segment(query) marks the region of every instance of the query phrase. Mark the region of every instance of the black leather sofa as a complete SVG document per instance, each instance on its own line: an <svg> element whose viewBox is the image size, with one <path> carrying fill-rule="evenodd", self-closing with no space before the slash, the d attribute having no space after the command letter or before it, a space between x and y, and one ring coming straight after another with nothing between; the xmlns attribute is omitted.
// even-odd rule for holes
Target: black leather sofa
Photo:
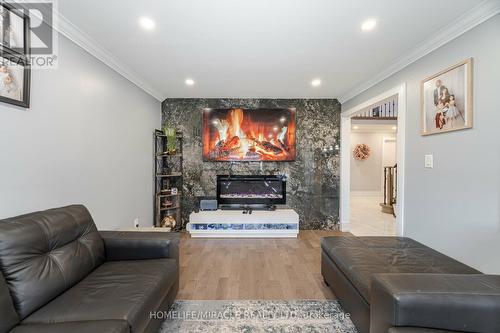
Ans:
<svg viewBox="0 0 500 333"><path fill-rule="evenodd" d="M66 207L28 214L0 221L0 333L30 333L34 332L69 333L97 332L101 333L158 332L162 321L155 311L168 311L177 294L179 282L179 238L176 234L131 232L98 232L90 214L84 206L74 205Z"/></svg>
<svg viewBox="0 0 500 333"><path fill-rule="evenodd" d="M500 276L484 275L478 271L409 238L391 237L349 237L337 236L322 238L322 274L325 281L335 293L344 309L348 312L360 333L434 333L467 332L496 333L500 332Z"/></svg>

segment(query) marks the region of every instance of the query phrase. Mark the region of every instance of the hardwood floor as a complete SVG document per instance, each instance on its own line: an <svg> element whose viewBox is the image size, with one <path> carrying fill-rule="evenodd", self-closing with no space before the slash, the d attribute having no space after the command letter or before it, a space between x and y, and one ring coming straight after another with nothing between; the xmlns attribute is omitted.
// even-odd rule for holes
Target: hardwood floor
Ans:
<svg viewBox="0 0 500 333"><path fill-rule="evenodd" d="M324 283L320 271L320 237L343 234L336 231L312 231L301 231L297 239L195 239L186 234L181 238L180 255L180 288L177 299L186 300L228 300L251 299L331 299L336 297Z"/></svg>

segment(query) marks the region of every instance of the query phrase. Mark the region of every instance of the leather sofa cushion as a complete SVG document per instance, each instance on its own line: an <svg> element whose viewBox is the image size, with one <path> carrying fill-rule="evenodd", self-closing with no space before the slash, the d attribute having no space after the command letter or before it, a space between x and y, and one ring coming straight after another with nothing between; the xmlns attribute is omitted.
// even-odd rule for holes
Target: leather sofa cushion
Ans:
<svg viewBox="0 0 500 333"><path fill-rule="evenodd" d="M92 333L128 333L130 332L128 323L123 320L110 320L106 321L96 321L74 322L47 324L21 325L10 331L10 333Z"/></svg>
<svg viewBox="0 0 500 333"><path fill-rule="evenodd" d="M103 262L105 257L103 242L87 209L79 204L66 207L28 214L0 221L0 269L4 276L18 314L22 319L77 283Z"/></svg>
<svg viewBox="0 0 500 333"><path fill-rule="evenodd" d="M500 332L500 276L479 274L428 274L378 274L373 276L371 291L371 324L370 328L372 332L385 332L394 327L417 327L466 332Z"/></svg>
<svg viewBox="0 0 500 333"><path fill-rule="evenodd" d="M152 260L128 261L118 261L106 262L75 286L24 320L22 324L52 323L74 321L99 320L127 320L132 332L142 332L150 319L150 312L158 308L177 278L177 266L174 259L150 259Z"/></svg>
<svg viewBox="0 0 500 333"><path fill-rule="evenodd" d="M321 239L321 245L322 249L347 277L366 301L370 304L370 288L372 275L376 273L431 273L454 274L480 274L480 272L432 249L412 239L403 237L360 237L334 236Z"/></svg>
<svg viewBox="0 0 500 333"><path fill-rule="evenodd" d="M0 271L0 333L6 333L20 321L13 305L9 290L6 284L3 276Z"/></svg>

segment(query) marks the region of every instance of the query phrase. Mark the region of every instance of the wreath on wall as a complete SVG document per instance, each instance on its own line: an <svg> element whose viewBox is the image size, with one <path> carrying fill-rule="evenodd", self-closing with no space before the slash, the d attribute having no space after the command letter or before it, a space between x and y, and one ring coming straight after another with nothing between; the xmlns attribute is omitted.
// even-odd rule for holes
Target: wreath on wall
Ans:
<svg viewBox="0 0 500 333"><path fill-rule="evenodd" d="M357 144L354 149L353 151L353 155L356 160L360 160L360 161L368 159L370 155L371 150L369 146L365 144Z"/></svg>

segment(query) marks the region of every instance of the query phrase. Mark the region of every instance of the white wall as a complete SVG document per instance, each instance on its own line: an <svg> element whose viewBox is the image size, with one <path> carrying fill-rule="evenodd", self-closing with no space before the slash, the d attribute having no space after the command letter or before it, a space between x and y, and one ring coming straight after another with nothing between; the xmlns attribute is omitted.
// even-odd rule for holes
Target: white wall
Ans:
<svg viewBox="0 0 500 333"><path fill-rule="evenodd" d="M152 131L160 122L160 102L156 100L65 38L59 36L59 68L55 70L36 70L32 72L31 99L31 110L26 110L0 102L0 218L75 203L83 203L89 208L99 229L109 229L123 226L132 227L134 217L139 217L142 225L152 225L152 148Z"/></svg>
<svg viewBox="0 0 500 333"><path fill-rule="evenodd" d="M498 99L500 84L500 14L442 47L343 105L342 109L347 110L402 83L407 82L406 154L405 187L405 235L413 238L487 273L500 274L500 262L497 255L500 251L500 112ZM421 80L469 57L474 57L474 129L424 137L420 135L419 85ZM424 169L424 154L434 154L434 169Z"/></svg>
<svg viewBox="0 0 500 333"><path fill-rule="evenodd" d="M363 192L361 193L372 192L377 193L382 196L383 192L383 183L382 179L383 175L383 162L382 164L383 142L384 138L396 138L395 130L391 132L351 132L351 150L353 150L357 144L366 144L370 147L371 151L370 157L366 160L360 161L352 158L350 165L350 186L351 192Z"/></svg>

